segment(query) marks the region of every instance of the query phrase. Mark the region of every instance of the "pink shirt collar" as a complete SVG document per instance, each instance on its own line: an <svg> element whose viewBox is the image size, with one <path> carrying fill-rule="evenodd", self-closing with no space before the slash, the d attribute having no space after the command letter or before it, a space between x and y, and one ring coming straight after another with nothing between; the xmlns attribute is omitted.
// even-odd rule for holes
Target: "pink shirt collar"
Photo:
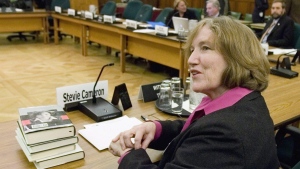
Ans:
<svg viewBox="0 0 300 169"><path fill-rule="evenodd" d="M194 111L198 111L203 109L205 113L205 115L207 115L218 110L231 106L237 102L246 95L253 91L246 88L239 87L235 87L235 88L229 90L219 97L213 100L208 97L207 96L202 99L202 101L199 106L198 105Z"/></svg>

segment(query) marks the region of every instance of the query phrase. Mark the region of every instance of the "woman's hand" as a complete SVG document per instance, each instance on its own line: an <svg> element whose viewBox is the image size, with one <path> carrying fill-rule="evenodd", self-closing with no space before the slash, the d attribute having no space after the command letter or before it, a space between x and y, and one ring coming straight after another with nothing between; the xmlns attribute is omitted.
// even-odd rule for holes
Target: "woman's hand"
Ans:
<svg viewBox="0 0 300 169"><path fill-rule="evenodd" d="M108 149L113 155L121 157L125 152L126 154L126 152L131 150L131 148L127 148L124 150L122 149L119 141L115 142L111 142L111 143Z"/></svg>
<svg viewBox="0 0 300 169"><path fill-rule="evenodd" d="M156 129L156 125L152 122L145 122L145 123L135 126L129 130L122 132L116 137L113 139L111 144L118 142L119 142L120 145L122 150L124 150L128 148L140 149L141 148L146 149L151 141L153 140L155 135ZM134 143L132 143L131 138L134 138Z"/></svg>

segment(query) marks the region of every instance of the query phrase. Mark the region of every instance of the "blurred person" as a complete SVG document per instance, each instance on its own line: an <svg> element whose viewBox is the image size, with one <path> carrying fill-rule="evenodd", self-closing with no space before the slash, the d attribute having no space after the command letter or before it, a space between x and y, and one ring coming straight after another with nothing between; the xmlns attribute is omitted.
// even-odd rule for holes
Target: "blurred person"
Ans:
<svg viewBox="0 0 300 169"><path fill-rule="evenodd" d="M292 48L293 36L294 28L294 24L293 20L289 17L285 15L285 1L283 0L274 0L272 4L271 11L271 19L267 22L263 32L257 35L262 38L260 38L261 43L267 43L271 46L285 48Z"/></svg>
<svg viewBox="0 0 300 169"><path fill-rule="evenodd" d="M219 17L220 15L220 4L218 0L210 0L206 1L206 9L207 17Z"/></svg>
<svg viewBox="0 0 300 169"><path fill-rule="evenodd" d="M269 7L268 0L255 0L255 5L252 15L252 22L255 23L264 23L265 21L265 12Z"/></svg>
<svg viewBox="0 0 300 169"><path fill-rule="evenodd" d="M186 18L190 20L192 19L197 20L196 13L195 15L194 11L187 9L187 1L185 0L175 0L174 3L174 10L170 12L166 19L166 25L171 28L174 28L173 21L172 22L172 17L179 17Z"/></svg>
<svg viewBox="0 0 300 169"><path fill-rule="evenodd" d="M188 62L193 81L193 90L207 95L186 121L180 120L168 121L149 121L121 133L112 140L108 150L114 155L119 157L119 169L138 168L158 168L171 169L194 168L218 168L231 169L235 168L254 169L274 169L279 167L274 136L274 126L267 106L261 92L267 88L270 65L259 42L250 28L226 16L214 18L206 18L200 21L196 28L192 31L187 40L185 47L186 56L190 56ZM152 163L145 149L150 148L164 151L161 160L157 163ZM130 141L134 137L134 144Z"/></svg>

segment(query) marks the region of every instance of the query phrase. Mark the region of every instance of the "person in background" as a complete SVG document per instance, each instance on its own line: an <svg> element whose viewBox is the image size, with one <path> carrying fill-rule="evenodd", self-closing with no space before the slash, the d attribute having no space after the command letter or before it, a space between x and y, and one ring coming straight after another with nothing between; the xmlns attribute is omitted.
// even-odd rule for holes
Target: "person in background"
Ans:
<svg viewBox="0 0 300 169"><path fill-rule="evenodd" d="M255 0L255 5L252 15L252 22L255 23L264 23L265 21L264 16L265 18L265 12L269 7L268 0Z"/></svg>
<svg viewBox="0 0 300 169"><path fill-rule="evenodd" d="M299 23L300 25L300 0L286 0L286 15L292 18L294 22Z"/></svg>
<svg viewBox="0 0 300 169"><path fill-rule="evenodd" d="M149 121L121 133L113 139L108 149L114 156L120 156L119 163L119 169L138 168L157 168L172 169L195 168L214 168L231 169L235 168L252 169L278 169L279 167L274 136L274 125L265 101L261 93L267 88L270 65L257 38L251 29L237 21L225 16L214 18L204 18L191 33L186 41L185 52L186 56L190 56L188 62L193 81L193 90L207 95L185 122L181 120L167 121ZM161 160L157 163L152 163L145 149L150 148L164 151ZM134 137L134 144L130 141Z"/></svg>
<svg viewBox="0 0 300 169"><path fill-rule="evenodd" d="M192 11L188 9L187 8L187 4L186 0L175 0L174 3L174 10L170 12L166 19L166 25L171 28L175 28L174 27L172 19L173 15L175 17L180 17L184 18L193 19L197 20L196 14Z"/></svg>
<svg viewBox="0 0 300 169"><path fill-rule="evenodd" d="M261 34L260 32L258 35L260 38L261 43L267 43L271 46L285 48L292 48L293 35L294 29L294 24L293 20L289 17L285 15L285 1L283 0L274 0L272 4L271 11L271 19L267 22L265 27Z"/></svg>
<svg viewBox="0 0 300 169"><path fill-rule="evenodd" d="M210 0L206 1L206 9L207 17L219 17L220 15L220 4L218 0Z"/></svg>

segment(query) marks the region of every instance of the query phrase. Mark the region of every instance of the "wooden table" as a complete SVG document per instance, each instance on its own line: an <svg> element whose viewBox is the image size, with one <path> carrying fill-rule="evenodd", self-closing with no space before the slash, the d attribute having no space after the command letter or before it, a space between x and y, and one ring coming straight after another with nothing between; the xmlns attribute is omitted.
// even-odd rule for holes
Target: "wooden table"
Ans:
<svg viewBox="0 0 300 169"><path fill-rule="evenodd" d="M251 26L250 27L253 29L258 29L263 30L266 24L264 23L253 23L249 25Z"/></svg>
<svg viewBox="0 0 300 169"><path fill-rule="evenodd" d="M182 42L178 40L175 36L165 37L161 37L157 36L153 33L149 33L145 34L135 33L131 30L126 29L124 24L114 24L100 23L93 20L89 20L78 17L74 17L68 16L64 14L59 14L53 13L52 16L54 18L55 36L55 43L58 44L58 31L59 31L79 37L81 39L82 47L82 55L86 56L88 55L86 42L91 41L105 45L121 51L120 59L121 71L125 73L125 53L129 53L139 57L159 63L179 70L179 76L184 79L184 59L182 51Z"/></svg>
<svg viewBox="0 0 300 169"><path fill-rule="evenodd" d="M45 12L16 12L12 13L0 13L0 33L15 32L25 32L38 31L43 32L43 35L44 43L48 43L48 22L47 18L49 14Z"/></svg>

